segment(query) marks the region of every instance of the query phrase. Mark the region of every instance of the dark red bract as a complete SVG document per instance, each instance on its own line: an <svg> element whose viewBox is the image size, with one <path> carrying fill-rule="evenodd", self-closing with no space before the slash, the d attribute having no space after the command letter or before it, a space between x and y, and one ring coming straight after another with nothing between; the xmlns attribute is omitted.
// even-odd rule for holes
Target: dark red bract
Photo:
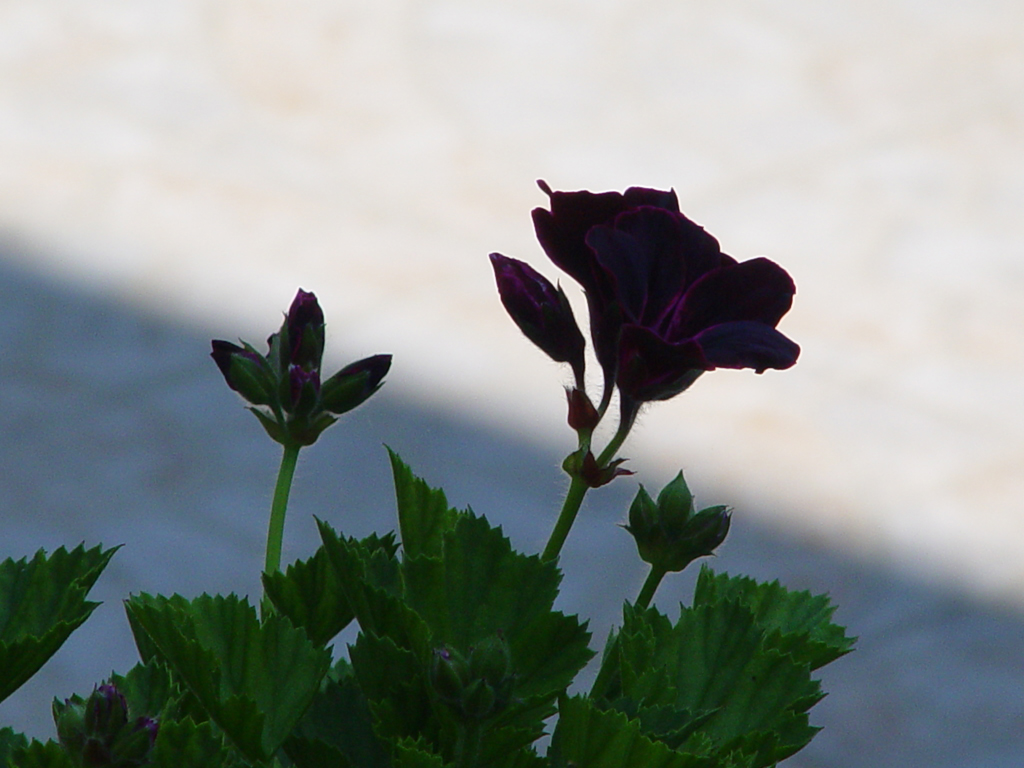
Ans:
<svg viewBox="0 0 1024 768"><path fill-rule="evenodd" d="M722 252L716 239L681 213L674 192L632 187L624 193L554 192L541 181L541 188L550 196L550 210L539 208L532 212L538 239L552 261L577 280L586 292L595 352L609 382L617 384L623 397L637 403L670 398L692 384L702 372L719 368L785 369L796 363L800 347L776 330L776 326L791 305L795 287L787 272L764 257L740 263Z"/></svg>

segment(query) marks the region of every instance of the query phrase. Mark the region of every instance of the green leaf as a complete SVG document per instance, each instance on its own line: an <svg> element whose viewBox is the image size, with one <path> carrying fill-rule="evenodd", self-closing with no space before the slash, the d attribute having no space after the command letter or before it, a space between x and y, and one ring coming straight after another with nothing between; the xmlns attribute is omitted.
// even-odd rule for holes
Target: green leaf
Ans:
<svg viewBox="0 0 1024 768"><path fill-rule="evenodd" d="M398 646L390 637L378 635L372 632L363 632L349 649L353 667L360 689L369 701L378 733L385 738L416 738L426 733L434 737L445 718L438 719L441 711L434 708L424 672L425 662L412 651Z"/></svg>
<svg viewBox="0 0 1024 768"><path fill-rule="evenodd" d="M173 680L170 672L165 665L154 659L147 663L139 663L123 676L116 674L111 675L110 681L126 699L129 715L133 718L144 716L156 718L162 722L167 719L177 719L179 712L179 706L183 693Z"/></svg>
<svg viewBox="0 0 1024 768"><path fill-rule="evenodd" d="M209 721L197 725L190 718L180 721L161 722L152 755L150 765L154 768L240 768L242 762L232 750L228 747Z"/></svg>
<svg viewBox="0 0 1024 768"><path fill-rule="evenodd" d="M322 546L310 559L294 563L284 572L263 575L263 584L266 592L280 613L289 618L295 626L303 628L315 645L324 646L350 623L354 616L346 598L342 584ZM368 562L379 568L385 568L384 564L394 559L397 548L393 532L381 537L374 534L360 542L349 539L350 544L360 547Z"/></svg>
<svg viewBox="0 0 1024 768"><path fill-rule="evenodd" d="M168 599L144 594L131 597L126 606L134 624L150 638L161 658L187 686L212 719L249 760L265 761L276 752L311 702L330 663L330 653L311 644L303 631L295 628L284 618L273 614L261 625L251 605L235 596L201 596L190 602L176 595Z"/></svg>
<svg viewBox="0 0 1024 768"><path fill-rule="evenodd" d="M291 735L286 742L285 750L295 768L357 768L338 748L321 739L300 737Z"/></svg>
<svg viewBox="0 0 1024 768"><path fill-rule="evenodd" d="M629 766L648 768L720 768L720 764L711 762L705 758L682 754L644 735L636 721L630 720L620 712L597 709L588 698L562 696L559 705L559 720L554 733L549 755L553 766L566 767L572 765L594 768L625 768Z"/></svg>
<svg viewBox="0 0 1024 768"><path fill-rule="evenodd" d="M499 528L491 528L485 518L466 514L443 536L441 557L405 557L402 570L408 604L428 623L435 645L450 644L465 654L471 646L500 632L509 644L517 680L516 695L554 694L563 689L594 654L588 649L589 633L583 624L552 609L561 577L555 564L515 552Z"/></svg>
<svg viewBox="0 0 1024 768"><path fill-rule="evenodd" d="M850 652L856 639L846 636L844 628L830 622L836 607L831 605L827 595L813 595L808 591L788 591L777 580L770 583L760 583L748 577L731 577L726 574L717 574L705 565L701 570L695 590L694 606L709 604L725 600L736 600L745 604L754 614L756 623L768 634L768 644L816 669Z"/></svg>
<svg viewBox="0 0 1024 768"><path fill-rule="evenodd" d="M0 729L0 766L6 766L8 758L15 749L25 749L28 745L28 740L24 734L18 733L9 727Z"/></svg>
<svg viewBox="0 0 1024 768"><path fill-rule="evenodd" d="M73 764L58 742L51 740L40 742L33 739L27 746L13 749L8 764L11 768L74 768Z"/></svg>
<svg viewBox="0 0 1024 768"><path fill-rule="evenodd" d="M374 733L372 715L366 699L353 677L347 676L338 681L328 680L314 699L310 707L285 744L285 751L299 768L317 768L322 765L357 766L361 768L389 768L390 762L386 746Z"/></svg>
<svg viewBox="0 0 1024 768"><path fill-rule="evenodd" d="M347 600L362 630L391 638L401 647L412 650L425 664L430 655L429 632L423 620L403 602L399 593L401 588L397 566L386 557L386 552L382 550L370 553L358 542L341 538L328 524L318 521L324 551L336 571Z"/></svg>
<svg viewBox="0 0 1024 768"><path fill-rule="evenodd" d="M31 677L56 652L71 633L86 620L99 603L86 601L87 594L117 549L113 548L104 551L101 545L88 550L81 545L69 552L61 546L48 557L42 549L29 561L8 559L0 563L0 701L5 699Z"/></svg>
<svg viewBox="0 0 1024 768"><path fill-rule="evenodd" d="M748 606L735 601L722 601L683 610L675 627L655 609L635 610L627 606L624 625L618 639L622 696L648 706L664 706L695 713L712 712L698 731L710 738L723 753L736 749L757 757L753 764L766 767L795 752L808 743L817 730L809 726L806 711L822 697L818 683L810 679L810 668L764 644L764 635Z"/></svg>
<svg viewBox="0 0 1024 768"><path fill-rule="evenodd" d="M444 761L439 755L435 754L421 741L415 741L411 739L405 739L398 742L395 746L392 765L396 768L444 768Z"/></svg>
<svg viewBox="0 0 1024 768"><path fill-rule="evenodd" d="M436 556L440 554L444 534L453 528L460 513L450 507L442 490L430 488L424 480L414 476L408 466L404 464L398 455L388 448L393 471L402 544L407 558L423 555Z"/></svg>

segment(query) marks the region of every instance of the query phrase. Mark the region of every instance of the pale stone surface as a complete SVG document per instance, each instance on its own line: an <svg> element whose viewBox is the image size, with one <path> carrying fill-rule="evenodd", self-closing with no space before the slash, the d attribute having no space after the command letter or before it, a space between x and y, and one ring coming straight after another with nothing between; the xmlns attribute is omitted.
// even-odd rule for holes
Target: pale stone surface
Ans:
<svg viewBox="0 0 1024 768"><path fill-rule="evenodd" d="M731 0L707 4L662 1L327 0L95 0L6 0L0 4L0 228L39 246L22 252L25 263L181 322L264 333L267 313L285 307L298 284L317 292L328 309L337 342L352 357L384 350L395 352L394 393L551 446L564 445L562 377L502 316L485 256L492 249L525 259L555 278L532 238L527 211L544 200L531 182L541 176L560 189L674 185L686 210L741 260L765 253L793 272L800 294L782 329L804 347L800 364L786 373L716 372L678 400L652 410L627 448L650 485L660 484L683 465L697 486L825 548L839 548L1015 607L1024 605L1024 408L1019 407L1024 358L1024 6L1009 0L791 3ZM121 428L147 432L126 413ZM95 360L68 364L103 372Z"/></svg>

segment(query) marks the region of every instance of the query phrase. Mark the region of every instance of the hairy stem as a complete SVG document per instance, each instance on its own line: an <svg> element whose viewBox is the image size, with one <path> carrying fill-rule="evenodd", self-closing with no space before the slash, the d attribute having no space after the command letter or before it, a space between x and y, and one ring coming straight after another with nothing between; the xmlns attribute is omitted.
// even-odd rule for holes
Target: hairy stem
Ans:
<svg viewBox="0 0 1024 768"><path fill-rule="evenodd" d="M557 558L577 515L588 488L587 484L579 477L573 477L568 492L558 519L545 548L541 556L542 561L550 561Z"/></svg>

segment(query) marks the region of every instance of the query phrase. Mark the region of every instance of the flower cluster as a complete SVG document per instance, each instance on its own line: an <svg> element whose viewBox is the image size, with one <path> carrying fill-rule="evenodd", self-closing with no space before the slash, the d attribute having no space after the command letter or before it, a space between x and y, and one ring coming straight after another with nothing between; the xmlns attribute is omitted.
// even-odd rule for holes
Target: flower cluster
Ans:
<svg viewBox="0 0 1024 768"><path fill-rule="evenodd" d="M144 716L130 720L126 699L113 684L107 683L97 687L86 700L77 695L64 701L54 700L53 711L60 742L75 768L133 768L147 764L158 734L159 726L155 719Z"/></svg>
<svg viewBox="0 0 1024 768"><path fill-rule="evenodd" d="M391 354L374 355L351 364L322 382L321 369L325 337L324 316L314 294L299 289L279 331L268 338L269 351L265 357L244 341L241 346L222 340L213 340L211 354L230 387L245 399L270 436L283 445L312 445L325 429L336 421L336 417L360 405L378 389L391 364Z"/></svg>
<svg viewBox="0 0 1024 768"><path fill-rule="evenodd" d="M796 287L788 274L772 261L761 257L740 263L721 251L717 240L680 212L675 192L633 187L624 193L554 192L543 182L539 184L550 200L550 209L535 208L532 218L539 242L551 261L581 284L586 294L594 352L606 379L601 413L616 386L625 405L668 399L685 390L704 372L719 368L786 369L796 362L800 348L775 328L790 307ZM503 304L525 334L556 361L570 363L582 388L583 353L580 333L562 291L523 262L497 254L491 255Z"/></svg>

